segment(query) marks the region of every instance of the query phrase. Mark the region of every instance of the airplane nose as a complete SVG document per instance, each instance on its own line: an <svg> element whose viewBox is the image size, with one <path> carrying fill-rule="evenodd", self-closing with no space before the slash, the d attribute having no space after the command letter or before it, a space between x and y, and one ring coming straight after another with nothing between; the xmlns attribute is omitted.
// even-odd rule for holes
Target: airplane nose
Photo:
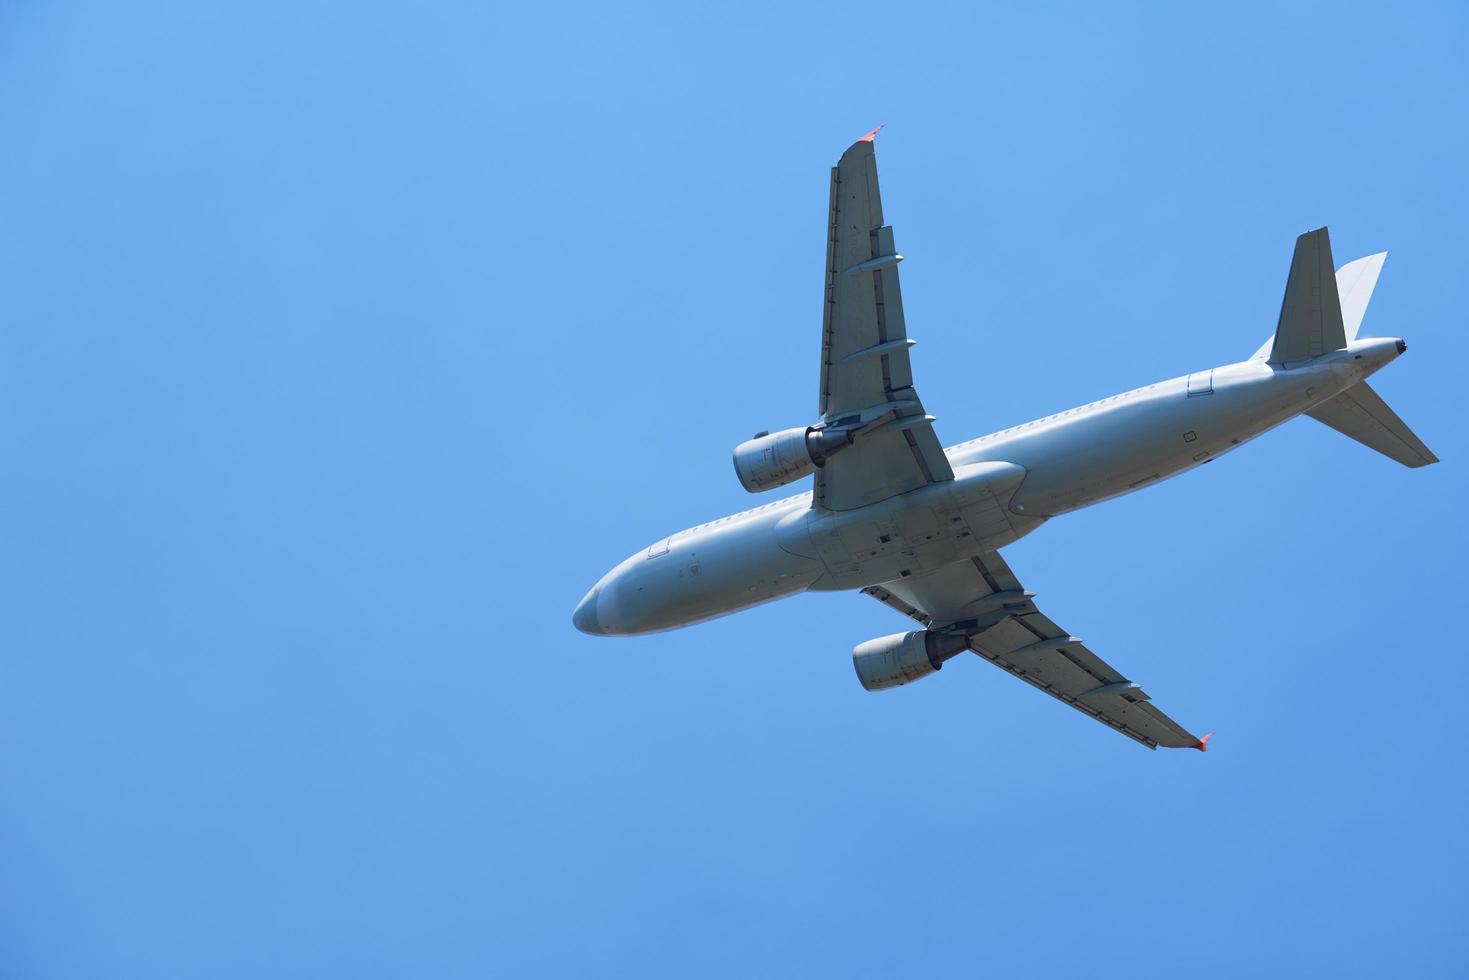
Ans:
<svg viewBox="0 0 1469 980"><path fill-rule="evenodd" d="M582 632L591 635L605 635L605 631L598 620L597 611L598 588L594 587L583 598L575 608L572 619L574 626Z"/></svg>

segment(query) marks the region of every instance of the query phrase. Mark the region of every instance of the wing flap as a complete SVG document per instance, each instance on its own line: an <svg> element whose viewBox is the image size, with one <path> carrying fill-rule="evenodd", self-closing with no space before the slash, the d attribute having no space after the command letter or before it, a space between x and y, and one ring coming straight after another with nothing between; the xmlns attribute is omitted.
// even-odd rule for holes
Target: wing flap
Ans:
<svg viewBox="0 0 1469 980"><path fill-rule="evenodd" d="M899 597L892 592L880 586L870 586L862 590L863 593L869 595L903 615L909 617L925 627L929 626L932 620L923 610Z"/></svg>
<svg viewBox="0 0 1469 980"><path fill-rule="evenodd" d="M1161 746L1175 748L1197 747L1200 740L1150 704L1146 693L1039 612L1015 617L973 639L970 647L984 659L1099 722L1151 748Z"/></svg>
<svg viewBox="0 0 1469 980"><path fill-rule="evenodd" d="M863 590L926 627L941 628L995 614L997 603L1007 598L1002 619L970 638L970 649L983 659L1110 728L1150 748L1198 748L1203 742L1150 703L1148 694L1037 609L1005 561L996 551L936 570Z"/></svg>

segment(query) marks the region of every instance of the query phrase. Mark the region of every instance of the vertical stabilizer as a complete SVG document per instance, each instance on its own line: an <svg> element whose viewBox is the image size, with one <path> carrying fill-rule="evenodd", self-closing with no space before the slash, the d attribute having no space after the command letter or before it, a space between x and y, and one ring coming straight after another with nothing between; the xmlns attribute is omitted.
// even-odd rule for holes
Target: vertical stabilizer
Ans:
<svg viewBox="0 0 1469 980"><path fill-rule="evenodd" d="M1301 361L1346 347L1345 330L1327 229L1323 228L1299 236L1297 241L1278 324L1269 359L1272 364Z"/></svg>

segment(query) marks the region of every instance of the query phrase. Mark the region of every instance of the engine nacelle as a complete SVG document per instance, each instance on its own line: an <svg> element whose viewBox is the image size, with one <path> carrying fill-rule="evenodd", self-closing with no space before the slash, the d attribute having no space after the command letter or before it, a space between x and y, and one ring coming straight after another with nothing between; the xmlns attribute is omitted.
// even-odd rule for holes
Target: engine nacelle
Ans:
<svg viewBox="0 0 1469 980"><path fill-rule="evenodd" d="M853 652L854 668L863 687L870 692L901 686L922 678L940 669L943 663L968 648L968 639L964 634L929 630L896 634L867 641L857 646Z"/></svg>
<svg viewBox="0 0 1469 980"><path fill-rule="evenodd" d="M789 429L773 433L762 433L736 447L732 456L738 478L748 492L757 493L793 482L821 468L828 458L852 444L854 436L853 430L810 426Z"/></svg>

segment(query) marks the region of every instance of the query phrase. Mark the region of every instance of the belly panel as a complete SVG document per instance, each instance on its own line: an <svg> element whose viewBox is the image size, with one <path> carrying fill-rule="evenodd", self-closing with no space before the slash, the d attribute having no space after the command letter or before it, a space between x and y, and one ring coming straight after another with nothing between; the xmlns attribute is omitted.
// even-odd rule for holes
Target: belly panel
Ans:
<svg viewBox="0 0 1469 980"><path fill-rule="evenodd" d="M811 587L820 591L857 588L929 571L1013 541L1039 523L1011 513L1005 504L1024 478L1024 469L1012 464L993 462L958 468L954 480L931 485L855 511L812 510L807 519L807 533L828 574Z"/></svg>

